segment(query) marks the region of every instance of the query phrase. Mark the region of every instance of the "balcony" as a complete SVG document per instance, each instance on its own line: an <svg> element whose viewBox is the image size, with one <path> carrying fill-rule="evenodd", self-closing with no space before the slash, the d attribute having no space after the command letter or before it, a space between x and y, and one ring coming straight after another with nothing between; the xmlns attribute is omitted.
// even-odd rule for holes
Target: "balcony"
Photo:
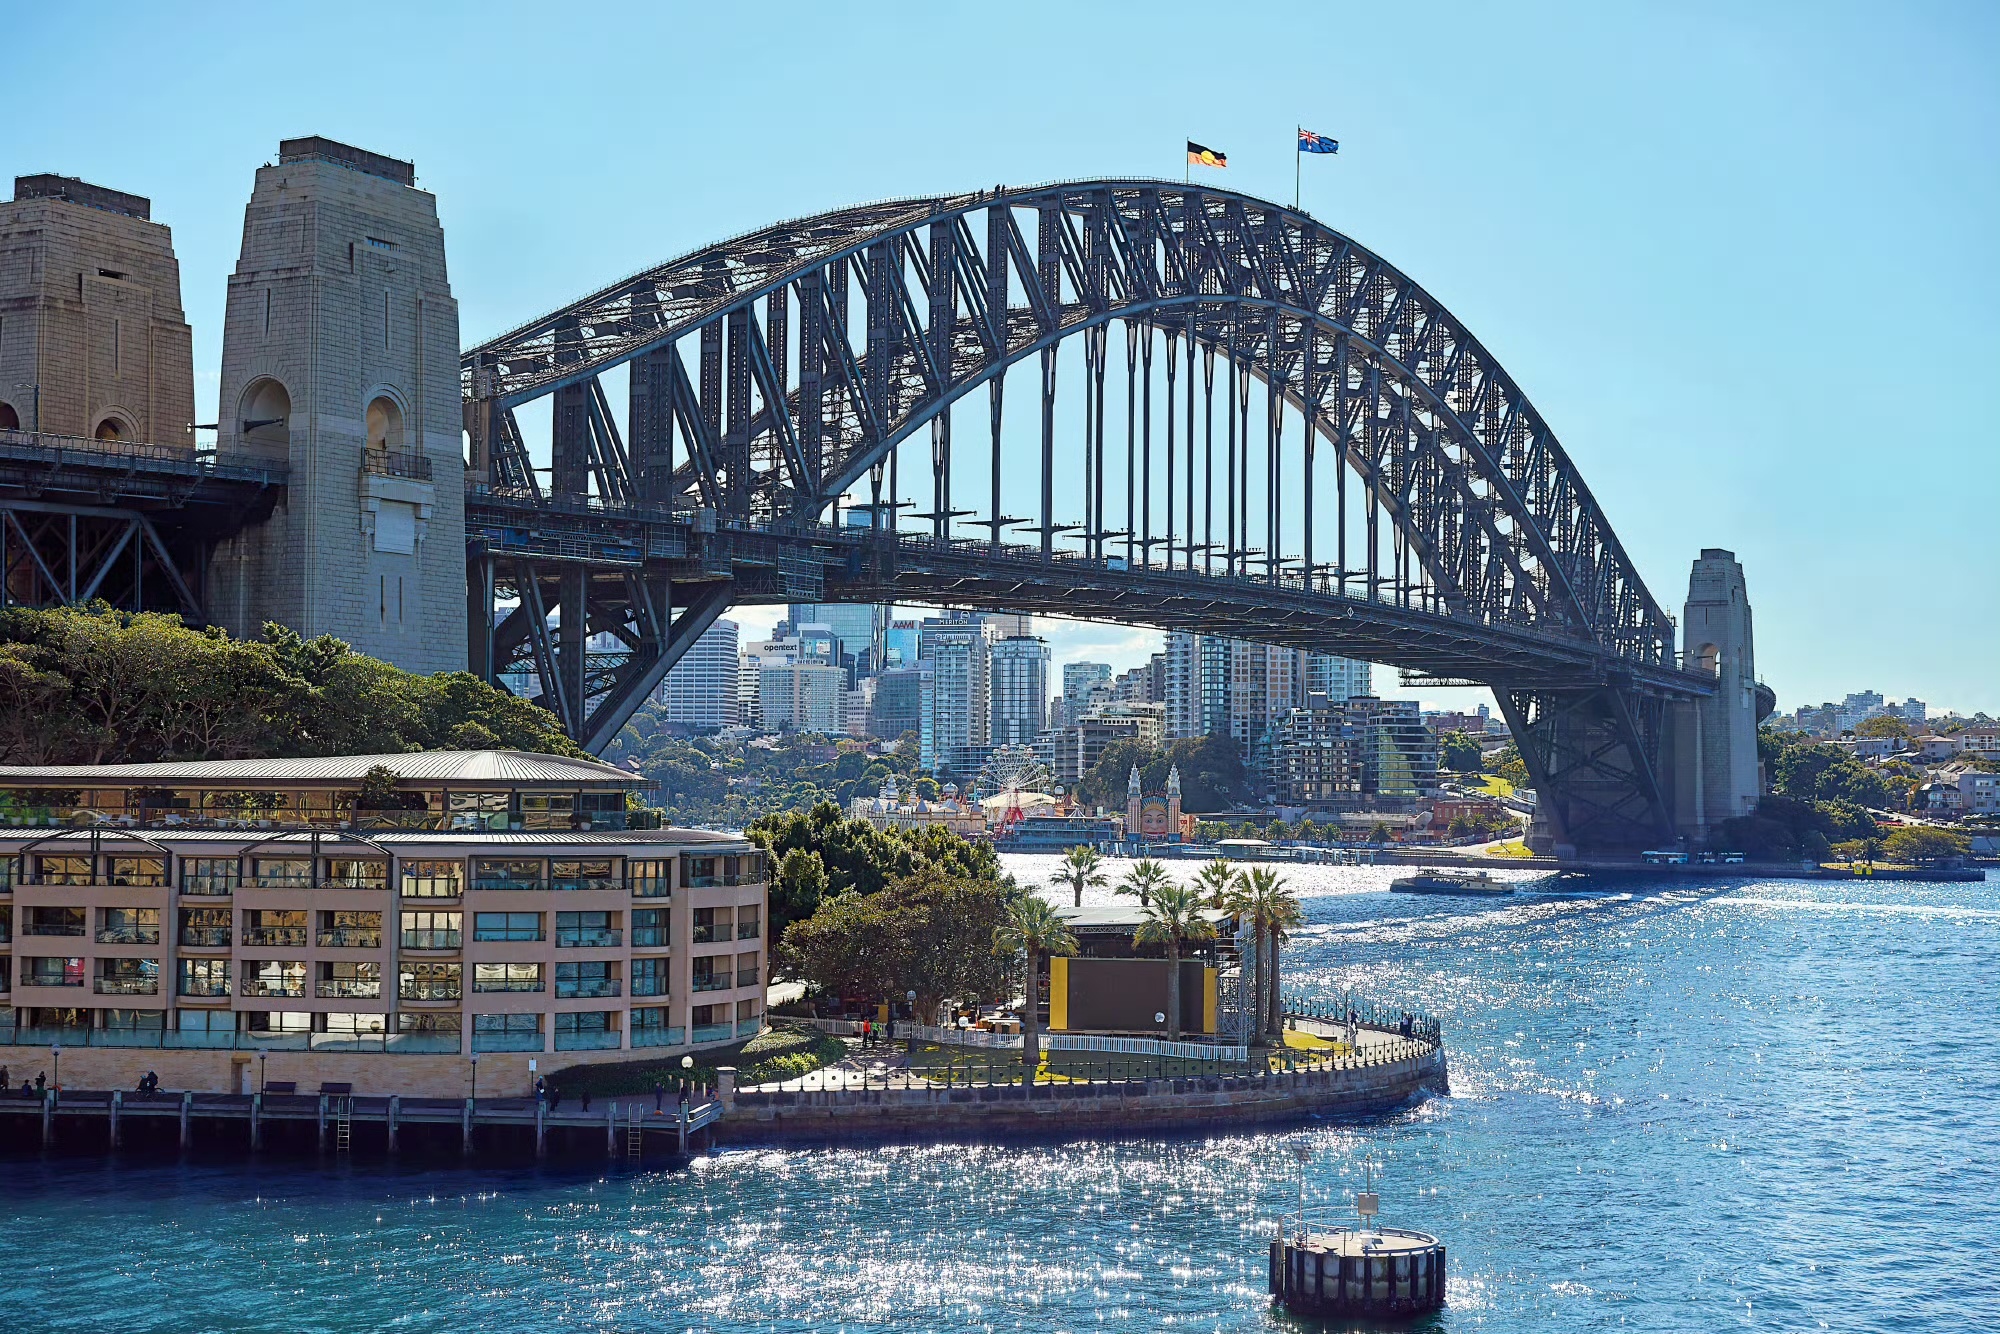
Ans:
<svg viewBox="0 0 2000 1334"><path fill-rule="evenodd" d="M30 917L23 925L21 933L24 937L32 936L43 937L82 937L87 933L84 924L63 924L38 922Z"/></svg>
<svg viewBox="0 0 2000 1334"><path fill-rule="evenodd" d="M180 944L193 947L223 949L228 948L231 943L231 932L229 927L205 927L183 926L179 934Z"/></svg>
<svg viewBox="0 0 2000 1334"><path fill-rule="evenodd" d="M158 977L98 977L94 989L97 994L130 996L158 994Z"/></svg>
<svg viewBox="0 0 2000 1334"><path fill-rule="evenodd" d="M556 999L595 998L618 997L621 993L621 983L615 979L579 979L567 980L557 979L555 993Z"/></svg>
<svg viewBox="0 0 2000 1334"><path fill-rule="evenodd" d="M381 949L382 937L380 929L366 928L342 927L338 928L323 928L317 933L317 944L322 948Z"/></svg>
<svg viewBox="0 0 2000 1334"><path fill-rule="evenodd" d="M96 934L96 943L110 945L156 945L160 943L160 931L158 927L129 926L100 929Z"/></svg>
<svg viewBox="0 0 2000 1334"><path fill-rule="evenodd" d="M617 1030L594 1030L574 1032L565 1032L558 1030L555 1035L555 1047L557 1051L572 1050L602 1050L619 1048L621 1035Z"/></svg>
<svg viewBox="0 0 2000 1334"><path fill-rule="evenodd" d="M85 980L79 975L55 974L39 974L28 972L19 977L20 985L35 987L69 987L82 988Z"/></svg>
<svg viewBox="0 0 2000 1334"><path fill-rule="evenodd" d="M747 875L689 876L685 882L687 888L743 887L763 884L764 877L760 874Z"/></svg>
<svg viewBox="0 0 2000 1334"><path fill-rule="evenodd" d="M670 994L668 980L661 978L640 976L632 979L630 994L634 997L666 997Z"/></svg>
<svg viewBox="0 0 2000 1334"><path fill-rule="evenodd" d="M538 943L546 938L539 929L491 928L481 928L475 927L473 937L476 943Z"/></svg>
<svg viewBox="0 0 2000 1334"><path fill-rule="evenodd" d="M324 999L363 999L376 1000L381 998L381 984L379 980L347 979L321 979L316 985L316 997Z"/></svg>
<svg viewBox="0 0 2000 1334"><path fill-rule="evenodd" d="M472 1041L472 1049L476 1052L541 1052L545 1046L544 1036L538 1032L482 1032L475 1030Z"/></svg>
<svg viewBox="0 0 2000 1334"><path fill-rule="evenodd" d="M735 1035L735 1026L732 1022L723 1024L698 1025L693 1028L692 1041L697 1044L734 1040Z"/></svg>
<svg viewBox="0 0 2000 1334"><path fill-rule="evenodd" d="M696 924L692 931L692 940L694 944L707 944L728 943L731 938L728 926L715 924Z"/></svg>
<svg viewBox="0 0 2000 1334"><path fill-rule="evenodd" d="M649 1048L679 1046L686 1042L686 1030L682 1027L647 1026L633 1028L631 1036L632 1048Z"/></svg>
<svg viewBox="0 0 2000 1334"><path fill-rule="evenodd" d="M761 927L759 922L739 922L737 930L737 939L742 940L758 939L761 934Z"/></svg>
<svg viewBox="0 0 2000 1334"><path fill-rule="evenodd" d="M314 879L310 871L274 871L256 873L248 880L251 886L258 889L310 889L314 887Z"/></svg>
<svg viewBox="0 0 2000 1334"><path fill-rule="evenodd" d="M408 929L401 932L401 947L406 950L452 951L462 948L462 930L435 929Z"/></svg>
<svg viewBox="0 0 2000 1334"><path fill-rule="evenodd" d="M457 1001L461 998L462 986L460 981L421 981L406 979L400 985L398 995L403 1000L436 1002L441 1001Z"/></svg>
<svg viewBox="0 0 2000 1334"><path fill-rule="evenodd" d="M621 879L614 877L580 876L560 876L551 878L550 884L556 891L624 891L624 885Z"/></svg>
<svg viewBox="0 0 2000 1334"><path fill-rule="evenodd" d="M368 474L427 482L434 480L431 460L421 455L400 451L370 449L363 452L362 471Z"/></svg>
<svg viewBox="0 0 2000 1334"><path fill-rule="evenodd" d="M622 945L623 932L616 929L557 929L555 942L556 948L613 948Z"/></svg>
<svg viewBox="0 0 2000 1334"><path fill-rule="evenodd" d="M176 993L184 997L207 998L226 998L231 994L229 981L225 978L218 980L192 980L183 978Z"/></svg>
<svg viewBox="0 0 2000 1334"><path fill-rule="evenodd" d="M741 987L758 985L760 968L754 967L738 969L736 975L736 986Z"/></svg>
<svg viewBox="0 0 2000 1334"><path fill-rule="evenodd" d="M305 927L245 927L242 932L242 944L246 946L293 948L303 948L307 945L308 933Z"/></svg>
<svg viewBox="0 0 2000 1334"><path fill-rule="evenodd" d="M185 896L228 896L234 893L240 882L240 876L217 874L183 874L180 891Z"/></svg>
<svg viewBox="0 0 2000 1334"><path fill-rule="evenodd" d="M307 994L305 979L275 979L247 978L242 981L239 994L247 997L304 999Z"/></svg>
<svg viewBox="0 0 2000 1334"><path fill-rule="evenodd" d="M670 932L668 928L654 927L637 927L631 931L631 944L633 948L664 948L670 946Z"/></svg>
<svg viewBox="0 0 2000 1334"><path fill-rule="evenodd" d="M473 877L472 888L478 891L546 891L549 887L548 881L538 877L493 876L482 875Z"/></svg>
<svg viewBox="0 0 2000 1334"><path fill-rule="evenodd" d="M733 984L731 974L727 972L708 974L695 973L691 984L693 991L702 992L730 989Z"/></svg>
<svg viewBox="0 0 2000 1334"><path fill-rule="evenodd" d="M539 993L545 990L545 982L539 978L517 978L480 980L475 978L473 989L475 993Z"/></svg>
<svg viewBox="0 0 2000 1334"><path fill-rule="evenodd" d="M632 878L629 885L631 895L636 898L662 898L671 896L671 884L666 877L645 876Z"/></svg>

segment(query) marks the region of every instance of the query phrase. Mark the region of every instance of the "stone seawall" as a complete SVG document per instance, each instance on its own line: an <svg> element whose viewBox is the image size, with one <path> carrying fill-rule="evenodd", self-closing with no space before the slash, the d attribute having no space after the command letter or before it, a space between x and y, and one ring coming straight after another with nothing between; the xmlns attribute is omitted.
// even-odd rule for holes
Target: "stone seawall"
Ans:
<svg viewBox="0 0 2000 1334"><path fill-rule="evenodd" d="M1160 1079L1137 1082L1044 1085L1025 1096L1019 1087L869 1091L740 1092L714 1131L718 1145L808 1143L1041 1140L1198 1133L1294 1123L1315 1116L1363 1115L1393 1110L1426 1091L1445 1091L1448 1068L1441 1048L1422 1056L1370 1065L1269 1075Z"/></svg>

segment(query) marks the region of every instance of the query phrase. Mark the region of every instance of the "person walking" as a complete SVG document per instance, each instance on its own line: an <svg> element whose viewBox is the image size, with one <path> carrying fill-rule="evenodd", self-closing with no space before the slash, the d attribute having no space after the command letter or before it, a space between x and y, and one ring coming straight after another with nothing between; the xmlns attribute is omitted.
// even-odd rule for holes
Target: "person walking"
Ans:
<svg viewBox="0 0 2000 1334"><path fill-rule="evenodd" d="M660 1080L656 1079L652 1089L655 1103L655 1114L662 1114L663 1110L664 1088Z"/></svg>
<svg viewBox="0 0 2000 1334"><path fill-rule="evenodd" d="M550 1085L548 1091L548 1111L553 1115L559 1108L562 1094L558 1086Z"/></svg>
<svg viewBox="0 0 2000 1334"><path fill-rule="evenodd" d="M591 1102L591 1094L587 1087L581 1094L581 1110L586 1113L589 1113Z"/></svg>
<svg viewBox="0 0 2000 1334"><path fill-rule="evenodd" d="M0 1092L6 1091L9 1087L9 1078L8 1067L0 1063Z"/></svg>
<svg viewBox="0 0 2000 1334"><path fill-rule="evenodd" d="M687 1081L682 1081L679 1091L679 1104L681 1116L685 1118L689 1109L690 1099L690 1089Z"/></svg>
<svg viewBox="0 0 2000 1334"><path fill-rule="evenodd" d="M38 1072L34 1083L36 1092L38 1096L44 1094L46 1089L46 1072Z"/></svg>

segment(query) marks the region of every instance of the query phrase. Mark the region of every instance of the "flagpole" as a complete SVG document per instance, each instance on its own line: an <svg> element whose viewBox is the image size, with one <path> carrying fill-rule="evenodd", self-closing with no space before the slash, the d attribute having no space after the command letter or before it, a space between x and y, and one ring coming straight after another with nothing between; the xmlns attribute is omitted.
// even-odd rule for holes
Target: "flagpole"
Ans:
<svg viewBox="0 0 2000 1334"><path fill-rule="evenodd" d="M1295 182L1294 211L1300 211L1300 184L1302 173L1302 152L1295 133Z"/></svg>

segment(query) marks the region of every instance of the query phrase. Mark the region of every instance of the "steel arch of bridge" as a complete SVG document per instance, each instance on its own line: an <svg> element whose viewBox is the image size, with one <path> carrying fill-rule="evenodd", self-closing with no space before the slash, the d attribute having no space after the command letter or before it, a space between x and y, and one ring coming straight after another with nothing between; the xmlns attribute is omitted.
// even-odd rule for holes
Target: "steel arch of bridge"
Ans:
<svg viewBox="0 0 2000 1334"><path fill-rule="evenodd" d="M491 677L527 664L571 732L600 751L691 640L731 601L875 599L1007 605L1273 639L1494 685L1542 791L1577 795L1554 819L1588 842L1651 841L1669 828L1660 778L1666 701L1709 689L1676 666L1673 623L1652 599L1573 464L1518 386L1447 310L1382 258L1296 211L1234 193L1158 181L1099 181L867 205L765 228L646 271L469 351L461 363L475 487L469 501L474 666ZM956 508L952 404L988 385L986 509ZM1058 348L1073 339L1085 348L1080 494L1061 479L1080 462L1057 434ZM1036 365L1040 457L1003 444L1004 377L1023 362ZM1125 515L1105 492L1120 450L1106 436L1106 387L1119 322L1126 328ZM905 517L897 473L898 446L929 437L930 509ZM533 463L516 411L537 398L552 399L547 482ZM1004 514L1002 475L1024 468L1039 482L1038 512L1021 519ZM627 366L630 410L623 433L599 376ZM1165 448L1155 446L1153 355L1165 343ZM1223 480L1214 457L1218 361L1226 416ZM1365 513L1365 558L1350 560L1350 513ZM1261 393L1264 442L1251 440L1251 402ZM1138 441L1137 366L1144 365L1143 455ZM585 641L608 631L621 648L593 655Z"/></svg>

